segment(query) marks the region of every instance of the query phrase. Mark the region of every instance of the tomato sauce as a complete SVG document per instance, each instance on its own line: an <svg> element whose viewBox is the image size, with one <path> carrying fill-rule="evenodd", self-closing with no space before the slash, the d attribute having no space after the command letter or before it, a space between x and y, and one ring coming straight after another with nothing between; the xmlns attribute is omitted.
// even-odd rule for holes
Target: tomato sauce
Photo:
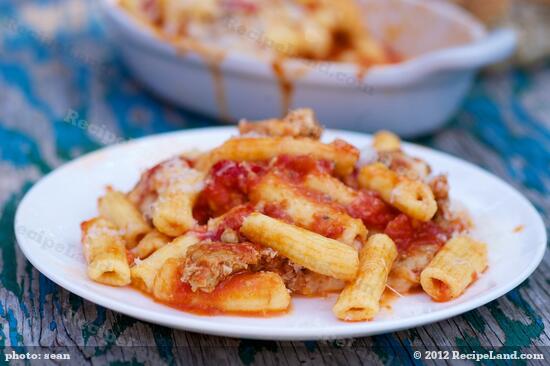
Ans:
<svg viewBox="0 0 550 366"><path fill-rule="evenodd" d="M297 186L296 189L298 191L305 197L314 202L321 204L327 205L336 210L342 212L347 212L343 206L336 202L329 196L323 193L299 186Z"/></svg>
<svg viewBox="0 0 550 366"><path fill-rule="evenodd" d="M250 205L246 205L233 210L231 214L225 215L222 225L223 228L229 228L235 230L239 230L243 223L246 217L251 214L254 210Z"/></svg>
<svg viewBox="0 0 550 366"><path fill-rule="evenodd" d="M225 0L222 2L222 6L223 6L231 11L240 12L251 15L257 12L258 8L258 7L253 1L239 0Z"/></svg>
<svg viewBox="0 0 550 366"><path fill-rule="evenodd" d="M281 203L271 202L265 204L263 208L262 213L273 218L278 219L287 223L292 224L294 220L290 216L286 211L285 206Z"/></svg>
<svg viewBox="0 0 550 366"><path fill-rule="evenodd" d="M157 197L157 193L154 185L154 181L162 180L164 177L159 176L164 168L171 162L177 159L181 161L183 166L187 166L193 169L194 161L184 156L178 156L173 158L163 161L145 171L137 184L133 189L130 194L132 196L131 200L138 206L140 206L151 196Z"/></svg>
<svg viewBox="0 0 550 366"><path fill-rule="evenodd" d="M333 162L326 160L319 160L307 155L298 156L280 155L275 160L273 164L274 169L281 175L283 175L290 183L302 183L307 175L315 173L323 173L332 174L334 170L335 165Z"/></svg>
<svg viewBox="0 0 550 366"><path fill-rule="evenodd" d="M450 238L450 233L445 230L433 222L422 222L412 219L404 214L399 214L396 218L389 222L384 231L387 235L391 237L400 252L406 251L409 248L414 245L433 244L442 245Z"/></svg>
<svg viewBox="0 0 550 366"><path fill-rule="evenodd" d="M167 304L172 307L181 310L199 315L205 315L209 316L223 314L229 314L259 317L275 316L288 313L288 310L278 311L257 312L253 311L227 311L221 310L230 297L239 297L238 293L245 298L247 294L260 294L268 290L265 286L265 279L259 279L256 273L246 272L242 272L231 276L225 280L219 283L213 291L209 293L201 291L193 292L190 285L180 280L181 274L176 275L173 281L176 281L174 295L174 300Z"/></svg>
<svg viewBox="0 0 550 366"><path fill-rule="evenodd" d="M267 172L272 172L292 185L305 197L317 203L323 204L362 220L368 229L386 233L394 240L400 252L406 251L412 245L433 244L443 245L450 236L449 231L432 222L420 222L403 214L382 200L379 194L372 191L362 190L351 204L345 207L338 204L325 195L302 187L303 180L310 174L332 174L334 170L334 163L326 160L318 160L306 155L298 156L281 155L269 162L252 162L220 161L212 167L207 183L197 202L194 213L198 221L204 224L209 217L215 217L225 213L236 207L243 206L228 215L214 233L210 232L201 233L206 239L219 240L224 231L229 228L238 232L246 216L253 212L254 208L248 203L248 194L254 185L258 183ZM329 238L338 238L345 229L341 225L320 212L315 214L314 221L309 229ZM294 223L281 203L267 203L263 206L262 213L289 223Z"/></svg>
<svg viewBox="0 0 550 366"><path fill-rule="evenodd" d="M338 238L343 234L344 228L341 223L328 216L321 213L315 213L313 218L313 222L311 225L311 230L319 234L332 239Z"/></svg>
<svg viewBox="0 0 550 366"><path fill-rule="evenodd" d="M193 216L197 221L201 225L205 225L208 221L213 215L209 206L207 198L202 192L197 199L193 208Z"/></svg>
<svg viewBox="0 0 550 366"><path fill-rule="evenodd" d="M248 203L248 194L251 189L268 171L268 162L240 162L225 160L217 163L212 167L205 187L198 199L194 211L194 216L201 223L205 223L209 217L218 216L237 206ZM295 184L301 183L307 175L315 172L324 173L331 173L334 168L334 163L324 160L318 160L308 156L293 156L281 155L270 163L270 169L289 182ZM308 194L313 197L315 193L309 192ZM322 200L322 195L315 199Z"/></svg>
<svg viewBox="0 0 550 366"><path fill-rule="evenodd" d="M390 222L398 215L398 211L383 201L378 193L371 191L361 191L358 196L347 208L347 210L350 216L361 219L368 229L374 229L382 232Z"/></svg>
<svg viewBox="0 0 550 366"><path fill-rule="evenodd" d="M212 168L205 187L199 198L204 210L206 205L213 216L218 216L228 211L234 207L244 204L248 201L247 195L250 188L265 172L265 168L259 164L247 162L239 162L224 160L215 164Z"/></svg>
<svg viewBox="0 0 550 366"><path fill-rule="evenodd" d="M222 234L228 229L232 229L238 233L246 217L255 211L251 205L246 204L234 208L228 212L224 215L220 224L216 227L215 231L208 231L204 226L195 230L201 240L205 240L220 241Z"/></svg>
<svg viewBox="0 0 550 366"><path fill-rule="evenodd" d="M127 248L125 252L127 261L130 266L133 265L134 262L136 257L133 252L132 252L129 250Z"/></svg>
<svg viewBox="0 0 550 366"><path fill-rule="evenodd" d="M448 301L452 299L452 295L451 290L447 284L440 280L436 279L432 279L432 281L437 290L436 289L437 296L432 298L434 301L439 302L444 302Z"/></svg>

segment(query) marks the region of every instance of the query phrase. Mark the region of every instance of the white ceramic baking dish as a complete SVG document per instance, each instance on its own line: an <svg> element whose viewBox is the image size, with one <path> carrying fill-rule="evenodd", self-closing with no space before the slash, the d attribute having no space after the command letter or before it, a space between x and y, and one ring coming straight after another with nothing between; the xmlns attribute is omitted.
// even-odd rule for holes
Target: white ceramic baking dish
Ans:
<svg viewBox="0 0 550 366"><path fill-rule="evenodd" d="M355 65L343 63L313 63L295 59L283 63L283 72L274 72L273 61L254 55L227 50L222 61L215 65L194 52L180 53L171 45L162 41L118 6L116 0L99 0L108 31L117 44L124 60L137 79L157 94L181 106L212 116L232 121L242 118L259 119L280 116L289 108L310 107L315 110L321 122L328 127L371 132L378 129L390 129L406 137L424 134L442 126L456 111L480 68L505 59L513 53L517 40L515 33L507 29L488 33L482 25L459 8L448 3L435 0L363 0L362 5L365 18L374 35L408 60L398 64L370 68L363 76Z"/></svg>

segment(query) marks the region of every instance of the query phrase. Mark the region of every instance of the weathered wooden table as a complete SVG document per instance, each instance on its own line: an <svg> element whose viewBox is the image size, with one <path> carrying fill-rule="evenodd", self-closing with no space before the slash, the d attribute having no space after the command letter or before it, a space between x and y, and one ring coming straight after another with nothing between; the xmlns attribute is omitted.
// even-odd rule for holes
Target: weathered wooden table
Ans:
<svg viewBox="0 0 550 366"><path fill-rule="evenodd" d="M185 128L211 125L216 123L169 106L147 93L129 77L101 30L92 6L80 1L4 1L0 5L0 342L4 352L69 353L72 363L119 364L211 363L216 364L316 364L321 362L333 364L431 363L412 359L412 351L427 347L431 350L458 350L465 353L493 350L504 353L516 350L531 353L543 353L546 360L550 359L550 307L548 303L550 259L548 255L535 274L513 291L491 303L461 316L424 327L364 339L308 342L265 342L220 338L179 331L142 322L92 304L54 284L30 265L16 246L13 227L14 216L19 200L35 181L64 162L101 147L110 134L123 138L134 138L149 134ZM458 114L445 129L417 141L466 159L498 175L516 187L532 201L550 227L550 64L526 70L517 70L481 77ZM63 118L72 110L91 123L86 129L63 123Z"/></svg>

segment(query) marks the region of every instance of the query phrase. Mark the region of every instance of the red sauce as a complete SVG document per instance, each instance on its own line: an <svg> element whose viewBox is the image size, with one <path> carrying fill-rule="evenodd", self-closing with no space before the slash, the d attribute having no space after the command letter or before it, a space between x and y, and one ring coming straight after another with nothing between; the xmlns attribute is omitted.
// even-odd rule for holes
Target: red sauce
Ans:
<svg viewBox="0 0 550 366"><path fill-rule="evenodd" d="M326 237L334 239L340 237L344 230L342 224L331 217L323 214L324 213L315 213L313 219L314 220L311 225L311 229L317 233Z"/></svg>
<svg viewBox="0 0 550 366"><path fill-rule="evenodd" d="M205 240L209 239L215 241L220 241L221 237L225 230L230 229L239 232L240 228L244 221L247 216L254 212L254 208L250 205L244 205L238 206L229 211L224 215L220 224L219 224L214 232L207 231L206 229L202 229L197 232L201 240Z"/></svg>
<svg viewBox="0 0 550 366"><path fill-rule="evenodd" d="M330 238L339 238L344 230L341 220L337 220L332 214L328 215L322 212L322 209L321 212L314 213L312 222L305 227L308 230ZM270 202L263 205L261 212L266 215L290 224L297 225L292 217L288 214L287 210L286 201L281 202ZM325 202L321 195L317 198L308 196L308 192L304 189L304 196L309 199L338 210L340 211L338 206L331 203L333 202Z"/></svg>
<svg viewBox="0 0 550 366"><path fill-rule="evenodd" d="M204 233L203 235L213 240L219 240L223 232L228 228L238 232L246 216L253 212L253 208L248 202L248 194L253 186L258 183L268 170L273 171L281 178L295 187L304 197L317 203L327 205L336 210L346 212L352 217L361 219L368 229L384 232L392 238L401 252L413 245L432 244L442 245L449 237L449 232L433 222L420 222L400 213L382 200L376 192L363 190L359 192L358 197L346 208L334 202L324 194L301 187L301 184L307 175L316 173L331 174L334 169L334 162L315 159L307 155L299 156L282 155L269 162L250 162L220 161L212 167L206 186L199 198L195 212L197 219L206 220L210 217L224 214L237 207L241 207L228 215L214 233ZM334 238L340 237L344 229L341 224L320 212L315 215L313 223L308 229L327 237ZM282 203L266 203L262 212L267 215L289 223L293 222Z"/></svg>
<svg viewBox="0 0 550 366"><path fill-rule="evenodd" d="M246 205L232 210L230 214L227 214L224 218L222 226L225 228L229 228L235 230L239 230L247 216L254 212L254 210L250 205Z"/></svg>
<svg viewBox="0 0 550 366"><path fill-rule="evenodd" d="M226 160L216 163L211 169L205 188L199 197L194 212L195 217L200 223L205 223L208 217L221 215L234 207L244 204L248 202L248 194L253 186L265 175L267 162L238 162ZM330 174L334 168L334 163L326 160L318 160L308 156L295 156L281 155L273 160L270 165L282 178L291 183L296 184L303 181L306 175L317 172ZM315 197L314 193L309 192L310 197L320 201L328 201L321 195Z"/></svg>
<svg viewBox="0 0 550 366"><path fill-rule="evenodd" d="M324 299L332 297L341 293L342 289L336 290L319 291L310 293L304 293L296 292L301 290L302 289L298 290L292 290L292 299Z"/></svg>
<svg viewBox="0 0 550 366"><path fill-rule="evenodd" d="M513 230L514 233L518 233L523 231L524 229L524 225L520 225L516 226Z"/></svg>
<svg viewBox="0 0 550 366"><path fill-rule="evenodd" d="M292 80L289 79L284 69L283 60L279 58L272 63L272 69L276 78L279 88L281 95L281 117L286 115L290 109L294 92L294 86Z"/></svg>
<svg viewBox="0 0 550 366"><path fill-rule="evenodd" d="M234 12L239 11L246 14L253 14L257 12L258 8L256 4L252 1L240 0L224 0L221 4L231 12Z"/></svg>
<svg viewBox="0 0 550 366"><path fill-rule="evenodd" d="M449 239L449 233L433 222L420 222L410 218L404 214L399 214L396 218L390 221L384 231L387 235L391 237L394 241L399 251L405 251L410 247L414 245L433 244L443 245Z"/></svg>
<svg viewBox="0 0 550 366"><path fill-rule="evenodd" d="M275 218L283 221L287 223L293 223L293 219L290 217L286 211L284 204L275 202L270 202L265 204L263 208L262 213L273 218Z"/></svg>
<svg viewBox="0 0 550 366"><path fill-rule="evenodd" d="M189 284L180 281L180 275L175 276L176 286L174 293L174 300L168 304L177 309L201 315L209 315L230 314L262 317L286 314L288 310L283 311L261 312L243 312L237 311L233 312L223 311L220 310L229 297L234 297L238 294L245 298L246 294L255 293L263 293L271 290L271 286L266 286L265 278L260 278L257 273L243 272L232 276L218 284L212 292L208 293L200 291L193 292Z"/></svg>
<svg viewBox="0 0 550 366"><path fill-rule="evenodd" d="M153 178L161 168L164 162L162 162L145 171L142 175L139 181L133 191L138 193L136 199L136 203L139 207L149 195L156 194L153 189L152 184L152 180Z"/></svg>
<svg viewBox="0 0 550 366"><path fill-rule="evenodd" d="M295 183L299 183L303 181L308 174L317 173L323 173L332 174L335 166L333 162L326 160L319 160L307 155L296 156L284 155L280 155L275 160L273 164L274 168L285 175L288 181Z"/></svg>
<svg viewBox="0 0 550 366"><path fill-rule="evenodd" d="M223 56L218 58L212 57L207 57L206 62L209 68L210 72L212 76L214 91L215 96L218 108L218 117L223 121L227 122L231 121L231 116L229 115L225 91L224 84L223 74L221 68L221 63L223 60Z"/></svg>
<svg viewBox="0 0 550 366"><path fill-rule="evenodd" d="M234 207L244 204L248 201L247 195L251 186L262 176L265 170L261 165L248 162L238 162L225 160L217 163L212 167L206 186L198 200L206 203L213 216L218 216L228 211Z"/></svg>
<svg viewBox="0 0 550 366"><path fill-rule="evenodd" d="M193 208L193 216L197 221L201 225L205 225L208 221L213 215L210 209L207 198L204 194L200 194Z"/></svg>
<svg viewBox="0 0 550 366"><path fill-rule="evenodd" d="M347 210L350 216L361 219L368 229L374 229L382 232L390 222L397 216L398 212L392 207L383 201L378 193L371 191L361 191L358 196L347 208Z"/></svg>
<svg viewBox="0 0 550 366"><path fill-rule="evenodd" d="M358 176L359 172L357 168L354 168L353 172L346 176L342 177L342 182L349 187L353 188L353 189L357 190L361 189L358 180Z"/></svg>
<svg viewBox="0 0 550 366"><path fill-rule="evenodd" d="M254 212L254 210L251 206L247 205L233 210L226 214L221 224L218 228L216 232L216 238L220 238L225 230L230 229L239 232L242 225L247 216Z"/></svg>
<svg viewBox="0 0 550 366"><path fill-rule="evenodd" d="M380 300L380 308L385 309L389 311L391 311L394 302L399 299L400 295L390 289L386 287L384 291Z"/></svg>
<svg viewBox="0 0 550 366"><path fill-rule="evenodd" d="M345 212L345 209L340 205L337 202L333 201L331 197L321 192L319 192L303 187L297 186L296 189L298 191L305 197L314 202L321 204L327 205L336 210L341 212Z"/></svg>
<svg viewBox="0 0 550 366"><path fill-rule="evenodd" d="M199 225L201 226L197 226L190 230L190 232L194 233L201 241L206 240L211 240L213 235L209 232L207 231L207 227L204 225Z"/></svg>
<svg viewBox="0 0 550 366"><path fill-rule="evenodd" d="M136 257L135 256L130 250L126 249L126 256L128 264L133 265L134 262Z"/></svg>
<svg viewBox="0 0 550 366"><path fill-rule="evenodd" d="M154 0L147 0L142 3L142 9L144 13L149 14L158 9L156 9L157 2Z"/></svg>
<svg viewBox="0 0 550 366"><path fill-rule="evenodd" d="M442 281L437 279L432 279L433 283L437 290L436 291L437 296L432 298L434 301L439 302L444 302L448 301L452 299L452 296L451 291L448 285Z"/></svg>
<svg viewBox="0 0 550 366"><path fill-rule="evenodd" d="M341 139L336 139L330 144L332 145L338 150L342 153L348 155L354 155L358 158L359 158L360 152L355 146Z"/></svg>
<svg viewBox="0 0 550 366"><path fill-rule="evenodd" d="M153 183L155 179L160 179L156 177L160 173L167 163L175 159L179 159L183 164L185 166L192 168L194 165L194 161L186 157L182 156L178 156L161 162L154 166L146 170L142 175L138 183L132 192L137 205L141 206L148 197L152 195L156 195L157 193L154 188Z"/></svg>

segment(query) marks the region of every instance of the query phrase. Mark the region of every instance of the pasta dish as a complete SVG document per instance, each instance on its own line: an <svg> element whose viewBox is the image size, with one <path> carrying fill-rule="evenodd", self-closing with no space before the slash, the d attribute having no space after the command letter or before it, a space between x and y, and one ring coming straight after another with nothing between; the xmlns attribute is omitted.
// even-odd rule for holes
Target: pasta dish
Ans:
<svg viewBox="0 0 550 366"><path fill-rule="evenodd" d="M120 5L144 25L150 27L161 37L185 48L197 51L208 46L216 46L225 49L245 51L256 54L260 53L280 57L289 57L328 61L352 62L365 67L398 61L396 55L386 46L374 40L364 23L360 6L355 0L215 0L121 0Z"/></svg>
<svg viewBox="0 0 550 366"><path fill-rule="evenodd" d="M339 295L332 311L337 318L347 321L372 320L379 311L383 291L389 291L403 295L421 289L435 301L447 301L459 297L488 266L486 245L467 235L471 225L466 213L451 208L447 176L433 174L427 162L405 154L398 137L386 131L376 133L370 146L363 151L340 139L327 144L320 140L323 131L310 109L291 111L286 117L255 122L241 121L238 135L209 151L193 154L185 153L162 162L145 171L133 189L124 193L110 186L98 201L98 216L82 223L82 241L89 277L96 282L113 286L132 286L160 302L193 313L267 315L288 311L292 295L312 296Z"/></svg>

